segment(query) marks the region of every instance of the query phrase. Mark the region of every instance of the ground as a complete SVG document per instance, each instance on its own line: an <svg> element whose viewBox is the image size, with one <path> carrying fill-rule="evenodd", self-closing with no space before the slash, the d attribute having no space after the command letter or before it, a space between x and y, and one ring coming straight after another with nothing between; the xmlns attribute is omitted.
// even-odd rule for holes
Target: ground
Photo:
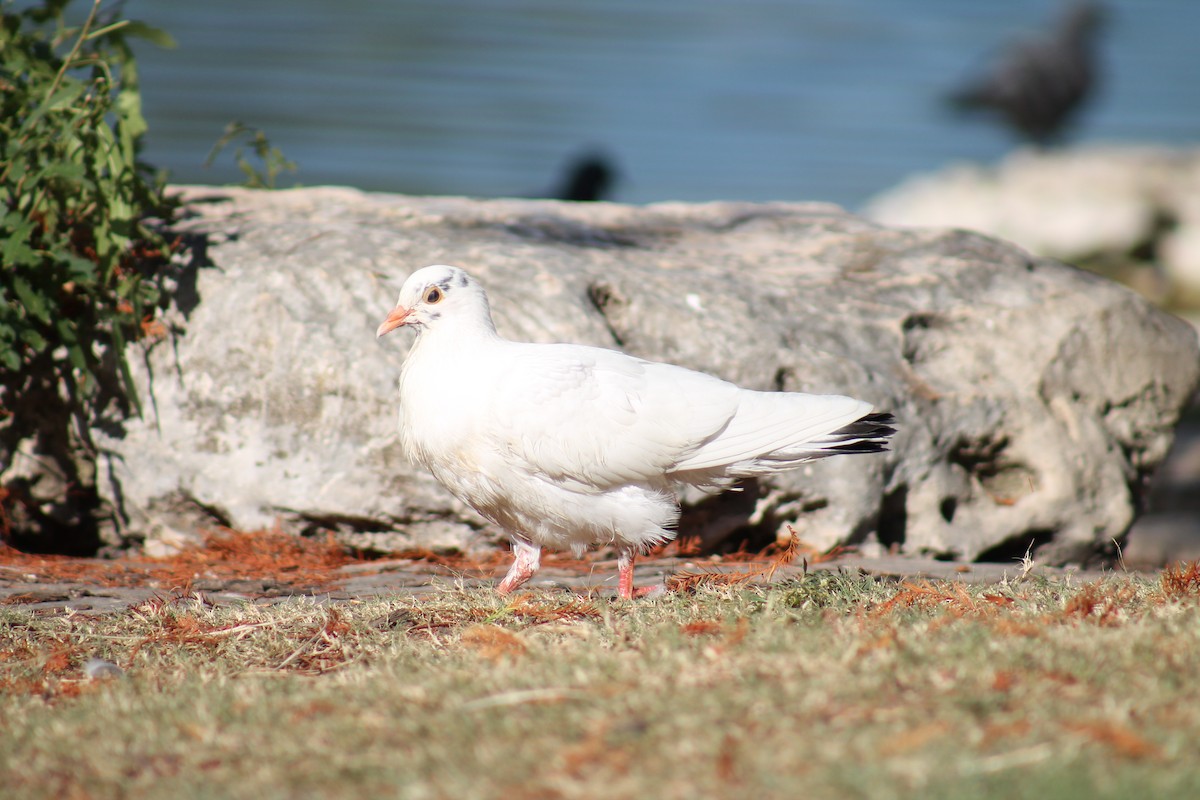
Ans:
<svg viewBox="0 0 1200 800"><path fill-rule="evenodd" d="M0 574L0 776L7 798L336 798L681 797L749 795L770 798L1200 797L1200 701L1192 681L1200 669L1200 566L1190 563L1151 573L1051 571L1029 561L1002 566L867 560L851 554L779 553L712 560L650 559L639 568L638 582L663 589L635 602L615 599L615 565L553 559L531 588L500 598L491 588L505 567L502 558L479 563L424 554L385 561L356 560L332 543L301 542L268 533L213 536L207 547L164 562L96 562L6 554Z"/></svg>
<svg viewBox="0 0 1200 800"><path fill-rule="evenodd" d="M204 547L185 550L170 558L85 559L35 555L0 549L0 603L40 613L67 609L92 612L120 611L162 593L199 590L217 605L245 602L269 604L288 596L309 595L332 601L427 594L451 587L480 590L493 585L506 571L510 555L500 552L475 558L420 551L384 558L355 556L333 541L298 539L273 531L249 532L217 531L206 535ZM898 556L867 558L840 548L831 553L807 552L798 543L795 552L783 553L774 548L759 554L742 553L692 558L678 555L643 558L636 563L635 580L639 587L653 588L693 580L721 583L720 573L729 573L734 582L746 577L761 581L769 569L773 581L793 578L810 570L833 570L896 578L952 579L969 583L993 583L1022 572L1021 562L966 564ZM530 587L556 587L587 596L614 594L616 587L616 561L595 557L584 560L571 558L568 554L547 552ZM1044 577L1072 575L1079 579L1099 578L1104 572L1038 567Z"/></svg>

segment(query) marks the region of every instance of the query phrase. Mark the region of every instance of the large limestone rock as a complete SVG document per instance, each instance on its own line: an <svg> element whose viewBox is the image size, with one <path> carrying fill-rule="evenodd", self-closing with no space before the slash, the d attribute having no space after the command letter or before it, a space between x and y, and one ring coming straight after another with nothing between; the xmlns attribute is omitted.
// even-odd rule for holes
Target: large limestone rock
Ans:
<svg viewBox="0 0 1200 800"><path fill-rule="evenodd" d="M437 261L465 266L488 288L500 332L513 337L592 343L705 370L754 388L849 393L896 413L900 429L890 454L830 459L717 498L691 497L682 526L713 541L748 527L765 539L789 522L811 544L860 543L957 558L1010 557L1037 543L1046 562L1080 560L1104 550L1131 525L1144 482L1166 453L1180 409L1196 384L1200 363L1194 331L1118 285L975 234L884 229L828 205L664 204L647 207L369 195L346 189L319 188L281 192L188 189L195 215L186 226L206 244L197 263L181 272L175 335L149 348L137 371L147 397L145 418L97 433L107 496L119 512L118 534L162 549L204 525L330 529L375 546L469 547L497 540L495 531L402 458L397 438L395 385L408 343L403 335L376 341L374 331L410 271Z"/></svg>

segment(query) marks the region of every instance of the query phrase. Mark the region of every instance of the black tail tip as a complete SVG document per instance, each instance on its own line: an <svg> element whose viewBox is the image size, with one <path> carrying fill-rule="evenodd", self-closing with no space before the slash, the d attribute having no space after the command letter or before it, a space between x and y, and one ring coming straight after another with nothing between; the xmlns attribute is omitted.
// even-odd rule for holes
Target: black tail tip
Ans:
<svg viewBox="0 0 1200 800"><path fill-rule="evenodd" d="M867 454L887 451L887 439L896 432L894 415L887 412L878 412L867 415L837 431L834 435L836 439L824 449L832 452L846 454Z"/></svg>
<svg viewBox="0 0 1200 800"><path fill-rule="evenodd" d="M864 425L864 435L874 438L879 437L883 438L891 436L896 432L894 415L889 412L876 412L868 415L857 421L854 425Z"/></svg>

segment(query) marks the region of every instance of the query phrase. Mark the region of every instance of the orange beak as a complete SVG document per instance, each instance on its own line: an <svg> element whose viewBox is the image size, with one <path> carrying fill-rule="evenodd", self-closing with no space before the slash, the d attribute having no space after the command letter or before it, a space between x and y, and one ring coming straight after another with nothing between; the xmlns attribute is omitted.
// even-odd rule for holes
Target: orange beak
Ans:
<svg viewBox="0 0 1200 800"><path fill-rule="evenodd" d="M390 312L384 321L377 329L377 338L381 337L388 333L405 324L405 321L412 310L398 305Z"/></svg>

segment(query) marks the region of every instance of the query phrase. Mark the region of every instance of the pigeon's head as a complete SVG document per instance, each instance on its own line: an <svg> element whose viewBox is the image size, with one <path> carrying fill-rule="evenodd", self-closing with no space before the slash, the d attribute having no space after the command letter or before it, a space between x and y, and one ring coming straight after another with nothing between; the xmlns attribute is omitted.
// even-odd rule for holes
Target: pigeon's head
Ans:
<svg viewBox="0 0 1200 800"><path fill-rule="evenodd" d="M455 318L459 320L458 325L481 322L491 329L490 313L484 290L463 270L453 266L431 265L414 272L403 285L396 305L376 331L379 338L401 326L410 325L421 331L439 323L444 318Z"/></svg>

